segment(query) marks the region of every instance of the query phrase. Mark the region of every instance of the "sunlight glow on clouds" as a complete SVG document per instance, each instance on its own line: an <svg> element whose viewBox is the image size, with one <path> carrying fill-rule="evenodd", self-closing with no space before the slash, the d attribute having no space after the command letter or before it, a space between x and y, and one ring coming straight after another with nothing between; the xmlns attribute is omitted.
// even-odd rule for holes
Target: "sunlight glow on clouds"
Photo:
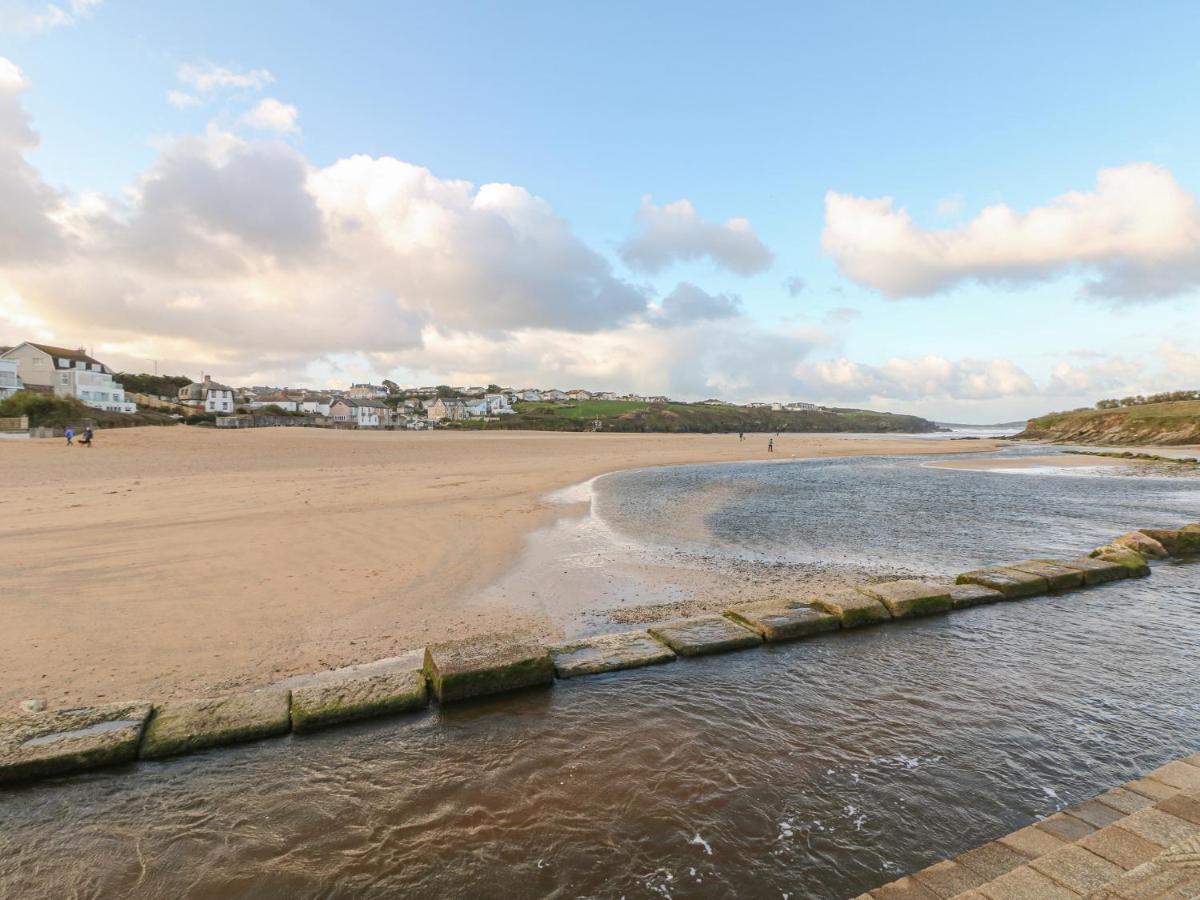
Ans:
<svg viewBox="0 0 1200 900"><path fill-rule="evenodd" d="M874 199L828 192L822 246L846 276L893 298L931 296L970 281L1014 284L1043 281L1077 269L1093 277L1084 290L1089 297L1113 300L1147 300L1173 296L1200 286L1200 207L1195 196L1185 191L1165 168L1145 162L1099 171L1094 191L1070 192L1023 213L1003 204L989 206L964 224L944 229L922 229L889 197Z"/></svg>
<svg viewBox="0 0 1200 900"><path fill-rule="evenodd" d="M620 250L623 261L632 268L651 273L660 271L676 261L708 258L715 265L743 275L750 275L766 270L774 260L772 254L760 240L750 222L743 218L732 218L723 223L708 222L701 217L690 202L684 199L662 206L655 206L648 195L643 197L636 218L640 233L623 244Z"/></svg>
<svg viewBox="0 0 1200 900"><path fill-rule="evenodd" d="M101 4L102 0L69 0L65 4L6 2L0 0L0 32L25 33L37 33L57 28L73 26L89 16L93 10Z"/></svg>
<svg viewBox="0 0 1200 900"><path fill-rule="evenodd" d="M263 99L251 110L242 117L241 121L246 124L259 129L273 131L284 134L298 132L297 120L299 114L296 106L284 103L272 97L268 97Z"/></svg>

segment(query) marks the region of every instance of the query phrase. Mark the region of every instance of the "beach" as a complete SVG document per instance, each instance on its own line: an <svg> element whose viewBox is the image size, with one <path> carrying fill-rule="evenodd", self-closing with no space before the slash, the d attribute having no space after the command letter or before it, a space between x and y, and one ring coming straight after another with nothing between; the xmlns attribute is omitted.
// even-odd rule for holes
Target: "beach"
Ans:
<svg viewBox="0 0 1200 900"><path fill-rule="evenodd" d="M523 432L425 433L276 429L231 432L183 427L103 430L92 450L43 439L0 444L3 490L0 494L0 590L6 623L0 635L0 710L35 696L55 707L128 699L207 696L321 669L369 661L446 638L515 628L553 637L557 626L518 596L501 603L484 590L518 561L528 532L551 523L572 507L546 500L546 494L610 471L648 466L767 459L767 436L697 435L614 435ZM955 442L898 436L782 435L770 459L983 452L1003 445L994 441Z"/></svg>

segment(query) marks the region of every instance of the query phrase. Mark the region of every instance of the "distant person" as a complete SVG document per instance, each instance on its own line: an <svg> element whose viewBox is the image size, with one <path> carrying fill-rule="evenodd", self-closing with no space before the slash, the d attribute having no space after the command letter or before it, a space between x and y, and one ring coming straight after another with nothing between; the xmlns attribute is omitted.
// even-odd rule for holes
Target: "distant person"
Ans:
<svg viewBox="0 0 1200 900"><path fill-rule="evenodd" d="M770 438L768 442L768 451L773 453L774 449L774 439Z"/></svg>
<svg viewBox="0 0 1200 900"><path fill-rule="evenodd" d="M72 446L74 437L74 429L68 426L65 430L65 435L67 446Z"/></svg>
<svg viewBox="0 0 1200 900"><path fill-rule="evenodd" d="M744 433L740 431L739 432L738 434L739 442L743 442L744 440Z"/></svg>
<svg viewBox="0 0 1200 900"><path fill-rule="evenodd" d="M80 443L86 446L90 449L93 439L93 431L91 426L86 426L80 441Z"/></svg>

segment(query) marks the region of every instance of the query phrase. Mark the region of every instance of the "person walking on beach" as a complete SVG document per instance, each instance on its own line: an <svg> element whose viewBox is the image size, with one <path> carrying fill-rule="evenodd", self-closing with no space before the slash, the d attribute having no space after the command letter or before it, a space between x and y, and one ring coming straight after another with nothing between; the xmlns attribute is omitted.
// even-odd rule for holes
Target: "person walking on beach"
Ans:
<svg viewBox="0 0 1200 900"><path fill-rule="evenodd" d="M768 452L773 454L774 448L774 439L769 437L768 446Z"/></svg>
<svg viewBox="0 0 1200 900"><path fill-rule="evenodd" d="M744 440L744 432L739 431L738 435L739 441L739 442L743 442Z"/></svg>
<svg viewBox="0 0 1200 900"><path fill-rule="evenodd" d="M67 446L73 446L74 430L70 426L65 429L65 435Z"/></svg>
<svg viewBox="0 0 1200 900"><path fill-rule="evenodd" d="M85 428L80 443L90 448L92 446L93 434L91 426L85 426Z"/></svg>

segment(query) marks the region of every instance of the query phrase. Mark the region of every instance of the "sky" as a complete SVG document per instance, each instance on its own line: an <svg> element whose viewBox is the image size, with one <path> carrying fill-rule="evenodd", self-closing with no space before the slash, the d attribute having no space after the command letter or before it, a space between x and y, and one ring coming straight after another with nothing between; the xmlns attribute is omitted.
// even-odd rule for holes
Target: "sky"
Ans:
<svg viewBox="0 0 1200 900"><path fill-rule="evenodd" d="M793 400L911 412L944 421L1001 422L1136 393L1200 387L1200 57L1194 52L1200 8L1193 4L746 3L161 3L112 0L0 0L0 345L32 340L87 347L116 370L210 375L235 385L332 386L390 378L402 384L492 384L633 391L682 399Z"/></svg>

